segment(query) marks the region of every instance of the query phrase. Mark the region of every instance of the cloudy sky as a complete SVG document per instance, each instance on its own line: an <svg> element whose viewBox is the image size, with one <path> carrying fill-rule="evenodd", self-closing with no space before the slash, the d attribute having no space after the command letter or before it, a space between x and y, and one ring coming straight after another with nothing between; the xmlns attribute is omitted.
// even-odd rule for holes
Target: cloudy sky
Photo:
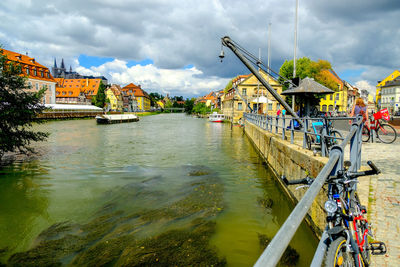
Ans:
<svg viewBox="0 0 400 267"><path fill-rule="evenodd" d="M267 62L268 23L271 23L271 67L278 72L284 60L293 58L295 0L265 0L261 1L217 0L69 0L0 0L0 43L5 49L28 54L50 68L56 58L59 65L63 57L65 64L82 74L104 75L113 83L125 85L131 82L141 85L147 91L189 97L203 95L211 91L223 89L231 77L249 72L229 50L225 49L225 60L221 63L218 57L221 47L220 38L227 35L257 56L260 47L263 62ZM377 81L387 77L394 69L399 69L400 55L400 0L299 0L298 41L297 57L308 57L313 60L324 59L330 61L334 69L343 79L360 88L373 90Z"/></svg>

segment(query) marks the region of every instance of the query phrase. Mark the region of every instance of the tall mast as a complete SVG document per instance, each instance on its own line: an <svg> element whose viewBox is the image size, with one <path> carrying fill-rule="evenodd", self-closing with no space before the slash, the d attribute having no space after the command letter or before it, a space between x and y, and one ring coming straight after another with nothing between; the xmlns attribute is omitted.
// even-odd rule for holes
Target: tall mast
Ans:
<svg viewBox="0 0 400 267"><path fill-rule="evenodd" d="M293 73L293 78L297 77L296 76L296 57L297 39L297 30L298 12L298 0L296 0L295 18L295 22L294 37L294 53L293 68L294 66ZM292 108L294 111L295 103L295 95L293 95L292 102Z"/></svg>

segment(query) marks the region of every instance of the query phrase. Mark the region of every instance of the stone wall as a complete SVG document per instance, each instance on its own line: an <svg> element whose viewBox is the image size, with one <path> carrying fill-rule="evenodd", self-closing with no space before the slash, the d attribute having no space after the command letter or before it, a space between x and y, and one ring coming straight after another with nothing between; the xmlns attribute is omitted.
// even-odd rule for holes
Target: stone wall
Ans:
<svg viewBox="0 0 400 267"><path fill-rule="evenodd" d="M308 174L312 177L316 177L327 162L328 158L318 156L314 156L312 152L301 147L290 143L290 141L282 140L282 136L268 132L246 121L244 131L257 149L268 165L278 178L285 174L288 180L304 178ZM326 193L323 189L313 203L306 217L306 221L312 228L319 238L325 226L325 214L323 207L326 197ZM303 188L296 190L296 185L288 186L284 185L280 179L278 179L282 187L292 201L297 204L308 188Z"/></svg>

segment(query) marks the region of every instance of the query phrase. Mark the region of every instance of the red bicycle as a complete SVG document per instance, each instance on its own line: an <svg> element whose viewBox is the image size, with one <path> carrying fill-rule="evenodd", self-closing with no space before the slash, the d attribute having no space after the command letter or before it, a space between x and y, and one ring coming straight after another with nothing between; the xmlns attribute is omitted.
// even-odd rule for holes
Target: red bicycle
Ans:
<svg viewBox="0 0 400 267"><path fill-rule="evenodd" d="M378 139L382 142L388 144L392 143L396 140L397 136L397 133L395 129L391 125L383 123L380 123L380 119L384 118L383 117L382 112L378 112L373 114L373 118L370 118L370 126L367 126L365 123L362 130L362 141L364 142L368 142L371 136L372 132L372 130L375 130ZM385 119L389 119L389 115L385 115Z"/></svg>

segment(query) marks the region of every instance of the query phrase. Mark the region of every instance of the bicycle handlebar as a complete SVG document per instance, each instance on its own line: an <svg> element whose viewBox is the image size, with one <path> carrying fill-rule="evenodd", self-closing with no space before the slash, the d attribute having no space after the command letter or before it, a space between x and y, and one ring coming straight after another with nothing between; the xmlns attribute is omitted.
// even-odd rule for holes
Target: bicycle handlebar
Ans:
<svg viewBox="0 0 400 267"><path fill-rule="evenodd" d="M313 179L307 176L306 178L300 179L290 180L290 181L285 177L287 176L282 175L281 178L283 182L287 185L292 185L301 184L310 185L313 181Z"/></svg>
<svg viewBox="0 0 400 267"><path fill-rule="evenodd" d="M342 170L338 171L337 175L331 176L328 178L327 182L337 179L341 179L345 178L345 174L348 178L353 179L362 176L366 176L373 175L381 173L381 172L372 161L368 161L367 164L369 165L371 169L366 171L352 173L348 171L347 172ZM298 184L311 185L314 180L314 179L311 178L307 176L307 177L302 179L288 180L285 175L282 175L281 178L283 182L287 185L294 185Z"/></svg>

